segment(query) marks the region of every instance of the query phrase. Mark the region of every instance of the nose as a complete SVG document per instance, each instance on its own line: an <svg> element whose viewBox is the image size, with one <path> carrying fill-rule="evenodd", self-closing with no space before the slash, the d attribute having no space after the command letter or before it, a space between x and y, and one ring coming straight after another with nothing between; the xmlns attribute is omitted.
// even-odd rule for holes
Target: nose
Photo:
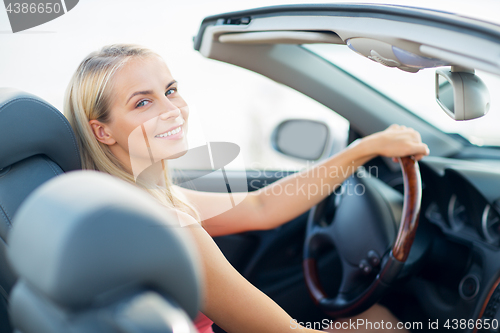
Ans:
<svg viewBox="0 0 500 333"><path fill-rule="evenodd" d="M164 102L162 106L162 111L159 117L160 117L161 120L167 120L171 118L175 118L179 116L181 113L180 109L174 104L166 97L163 100Z"/></svg>

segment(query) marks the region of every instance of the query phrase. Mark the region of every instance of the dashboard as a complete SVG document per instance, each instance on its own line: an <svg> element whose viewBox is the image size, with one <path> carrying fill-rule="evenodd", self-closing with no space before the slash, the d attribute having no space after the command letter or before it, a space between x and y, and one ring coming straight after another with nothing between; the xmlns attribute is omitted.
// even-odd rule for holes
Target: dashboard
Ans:
<svg viewBox="0 0 500 333"><path fill-rule="evenodd" d="M468 161L435 157L428 157L420 162L423 187L421 212L419 228L429 224L435 232L420 237L432 238L432 245L424 267L417 278L414 287L418 290L417 297L426 311L443 320L454 318L500 320L500 276L500 164L488 164L482 161ZM466 329L465 332L483 332L480 330ZM487 332L496 332L500 330L488 330Z"/></svg>
<svg viewBox="0 0 500 333"><path fill-rule="evenodd" d="M440 158L427 160L421 164L423 183L423 201L422 212L427 220L436 225L446 233L467 242L480 242L494 249L500 249L500 166L495 170L478 163L444 159Z"/></svg>

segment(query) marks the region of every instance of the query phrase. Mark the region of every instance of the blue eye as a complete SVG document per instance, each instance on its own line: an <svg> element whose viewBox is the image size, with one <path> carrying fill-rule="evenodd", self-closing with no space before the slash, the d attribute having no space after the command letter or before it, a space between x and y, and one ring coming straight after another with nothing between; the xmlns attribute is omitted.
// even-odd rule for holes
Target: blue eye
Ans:
<svg viewBox="0 0 500 333"><path fill-rule="evenodd" d="M146 105L145 103L150 101L146 100L141 100L136 106L136 108L145 106Z"/></svg>
<svg viewBox="0 0 500 333"><path fill-rule="evenodd" d="M167 90L165 94L167 96L172 94L176 92L177 90L177 88L171 88Z"/></svg>

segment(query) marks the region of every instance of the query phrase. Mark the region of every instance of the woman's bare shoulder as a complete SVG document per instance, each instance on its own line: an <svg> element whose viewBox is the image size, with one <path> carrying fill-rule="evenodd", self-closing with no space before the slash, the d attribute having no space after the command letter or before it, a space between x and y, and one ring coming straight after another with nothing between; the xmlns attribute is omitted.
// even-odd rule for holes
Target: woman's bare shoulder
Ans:
<svg viewBox="0 0 500 333"><path fill-rule="evenodd" d="M172 215L176 223L177 223L182 227L189 226L194 225L192 226L200 225L198 221L192 216L189 214L178 209L170 209L168 210L170 214L171 215Z"/></svg>

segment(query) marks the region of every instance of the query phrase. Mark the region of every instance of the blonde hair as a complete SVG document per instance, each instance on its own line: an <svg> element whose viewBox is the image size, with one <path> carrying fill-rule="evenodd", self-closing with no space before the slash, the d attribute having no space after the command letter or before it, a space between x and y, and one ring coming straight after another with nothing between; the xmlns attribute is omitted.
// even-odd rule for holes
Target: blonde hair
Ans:
<svg viewBox="0 0 500 333"><path fill-rule="evenodd" d="M199 214L173 186L165 165L162 160L163 173L165 180L165 187L147 185L139 180L135 180L134 177L112 153L109 146L97 140L91 127L89 121L94 119L106 124L110 119L110 91L112 87L112 79L115 73L129 61L134 58L141 58L159 55L152 51L139 45L129 44L115 44L104 46L101 50L90 53L81 63L74 74L67 88L64 103L64 112L76 135L79 147L83 169L95 170L107 173L140 187L148 192L166 207L174 208L189 214L200 222Z"/></svg>

